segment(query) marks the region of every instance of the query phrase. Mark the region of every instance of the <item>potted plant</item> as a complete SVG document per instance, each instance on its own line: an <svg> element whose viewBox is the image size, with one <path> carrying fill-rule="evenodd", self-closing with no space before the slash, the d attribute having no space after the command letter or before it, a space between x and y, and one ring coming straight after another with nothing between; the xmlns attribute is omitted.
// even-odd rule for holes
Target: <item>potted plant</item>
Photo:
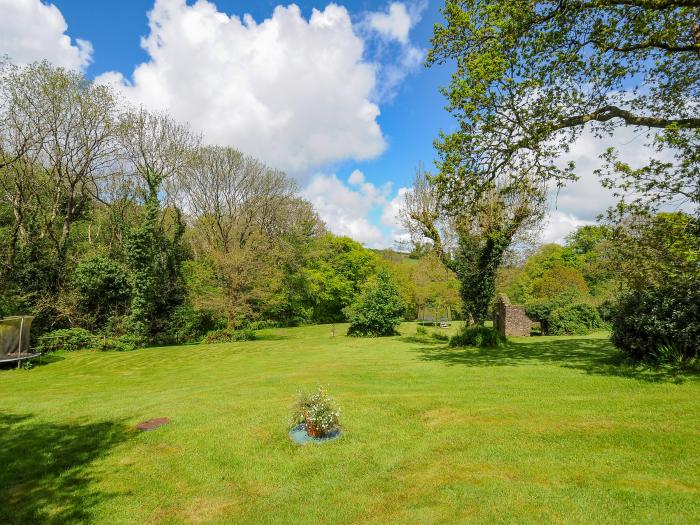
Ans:
<svg viewBox="0 0 700 525"><path fill-rule="evenodd" d="M317 390L311 393L301 393L297 402L292 420L292 427L303 424L308 435L314 438L322 438L337 431L340 427L340 412L334 400L327 394L323 388L319 387Z"/></svg>

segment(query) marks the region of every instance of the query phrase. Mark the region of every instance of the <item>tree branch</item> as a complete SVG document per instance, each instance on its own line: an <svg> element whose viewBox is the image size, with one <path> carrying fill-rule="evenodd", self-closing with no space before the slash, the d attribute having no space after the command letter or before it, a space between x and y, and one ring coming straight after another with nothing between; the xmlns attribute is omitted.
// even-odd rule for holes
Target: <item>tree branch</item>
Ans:
<svg viewBox="0 0 700 525"><path fill-rule="evenodd" d="M690 118L670 119L636 115L628 111L615 106L609 105L601 108L590 113L569 117L554 125L553 131L581 125L591 121L606 122L614 118L620 118L624 120L627 125L633 125L654 128L666 128L670 126L676 126L683 129L695 129L700 128L700 118Z"/></svg>

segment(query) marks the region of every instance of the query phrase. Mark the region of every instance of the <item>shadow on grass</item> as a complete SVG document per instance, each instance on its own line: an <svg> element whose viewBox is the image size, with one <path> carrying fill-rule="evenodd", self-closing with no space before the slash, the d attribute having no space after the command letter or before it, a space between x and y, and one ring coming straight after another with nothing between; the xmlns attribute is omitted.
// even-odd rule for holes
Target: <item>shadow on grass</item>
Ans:
<svg viewBox="0 0 700 525"><path fill-rule="evenodd" d="M540 363L552 364L583 371L589 374L623 377L652 382L666 382L681 383L687 380L700 379L700 371L696 369L687 369L670 366L653 366L631 362L606 340L581 338L579 339L550 339L538 341L518 342L510 341L505 347L499 348L482 349L469 347L465 348L449 348L443 345L419 348L420 359L428 361L439 361L451 366L458 365L478 367L495 366L517 366L525 364Z"/></svg>
<svg viewBox="0 0 700 525"><path fill-rule="evenodd" d="M399 341L410 343L428 344L435 345L444 345L448 341L438 339L429 335L406 335L398 338Z"/></svg>
<svg viewBox="0 0 700 525"><path fill-rule="evenodd" d="M124 424L115 422L105 422L78 424L59 424L36 421L31 415L0 414L0 524L57 524L90 522L95 506L111 496L97 491L92 484L94 480L90 472L91 463L107 454L111 448L128 439L129 432Z"/></svg>

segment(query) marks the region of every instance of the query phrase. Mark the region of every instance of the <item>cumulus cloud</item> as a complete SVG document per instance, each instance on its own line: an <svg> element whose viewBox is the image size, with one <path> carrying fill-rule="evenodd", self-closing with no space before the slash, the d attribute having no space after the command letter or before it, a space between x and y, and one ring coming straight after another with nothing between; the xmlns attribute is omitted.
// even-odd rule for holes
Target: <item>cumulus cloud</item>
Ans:
<svg viewBox="0 0 700 525"><path fill-rule="evenodd" d="M92 47L90 42L80 39L72 39L66 32L68 28L66 21L57 7L52 4L46 4L38 0L0 0L0 56L8 55L14 64L25 64L35 61L45 59L56 65L72 69L84 69L91 63Z"/></svg>
<svg viewBox="0 0 700 525"><path fill-rule="evenodd" d="M572 144L568 154L561 157L559 164L563 167L570 159L576 162L575 172L580 179L551 194L551 211L541 237L542 242L561 242L566 235L580 226L594 223L598 215L602 214L610 207L615 205L618 200L609 189L603 187L594 171L604 165L599 156L609 147L615 147L620 153L620 157L634 167L639 167L649 162L650 158L668 159L670 153L659 153L649 148L645 134L630 127L619 127L613 137L598 138L588 129L583 132L576 142Z"/></svg>
<svg viewBox="0 0 700 525"><path fill-rule="evenodd" d="M391 246L395 239L395 229L398 223L393 214L398 198L389 199L393 188L390 182L380 186L368 182L361 171L356 170L351 173L346 184L334 174L330 175L319 174L313 177L308 185L303 191L303 196L311 202L331 231L339 235L346 235L372 248L383 248ZM374 216L379 216L379 223L375 220Z"/></svg>
<svg viewBox="0 0 700 525"><path fill-rule="evenodd" d="M540 236L541 243L557 243L562 244L568 234L580 227L586 225L593 224L593 221L582 220L571 214L556 210L549 214Z"/></svg>
<svg viewBox="0 0 700 525"><path fill-rule="evenodd" d="M390 5L387 13L376 12L372 13L368 16L368 22L371 28L386 36L397 40L402 43L407 43L409 31L412 26L412 21L405 4L398 2L393 2Z"/></svg>
<svg viewBox="0 0 700 525"><path fill-rule="evenodd" d="M379 108L373 100L376 78L376 65L364 59L364 40L354 32L349 12L343 7L330 3L323 11L314 9L309 19L305 19L296 5L276 7L270 18L257 23L250 15L228 16L207 0L199 0L190 6L183 0L157 0L149 16L150 34L141 41L151 60L136 67L130 80L115 72L102 76L99 81L118 85L131 101L152 108L166 109L180 120L186 121L203 134L206 141L234 146L275 166L296 173L343 159L363 160L375 157L384 151L386 144L378 123Z"/></svg>

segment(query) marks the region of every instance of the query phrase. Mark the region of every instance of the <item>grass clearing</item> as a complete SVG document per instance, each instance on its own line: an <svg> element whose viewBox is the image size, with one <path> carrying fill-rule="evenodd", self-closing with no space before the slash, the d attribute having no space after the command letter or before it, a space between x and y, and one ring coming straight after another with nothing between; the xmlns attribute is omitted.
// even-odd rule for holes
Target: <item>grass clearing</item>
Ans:
<svg viewBox="0 0 700 525"><path fill-rule="evenodd" d="M377 339L331 337L330 325L262 331L262 340L240 343L154 348L121 353L79 352L57 354L32 370L0 370L0 523L399 523L700 523L700 382L697 376L621 365L605 336L516 338L506 348L494 350L452 349L428 336L415 336L416 324L403 324L401 336ZM341 407L345 435L324 445L295 446L287 437L287 421L299 388L326 385ZM173 422L150 432L134 431L135 424L155 417L170 417Z"/></svg>

